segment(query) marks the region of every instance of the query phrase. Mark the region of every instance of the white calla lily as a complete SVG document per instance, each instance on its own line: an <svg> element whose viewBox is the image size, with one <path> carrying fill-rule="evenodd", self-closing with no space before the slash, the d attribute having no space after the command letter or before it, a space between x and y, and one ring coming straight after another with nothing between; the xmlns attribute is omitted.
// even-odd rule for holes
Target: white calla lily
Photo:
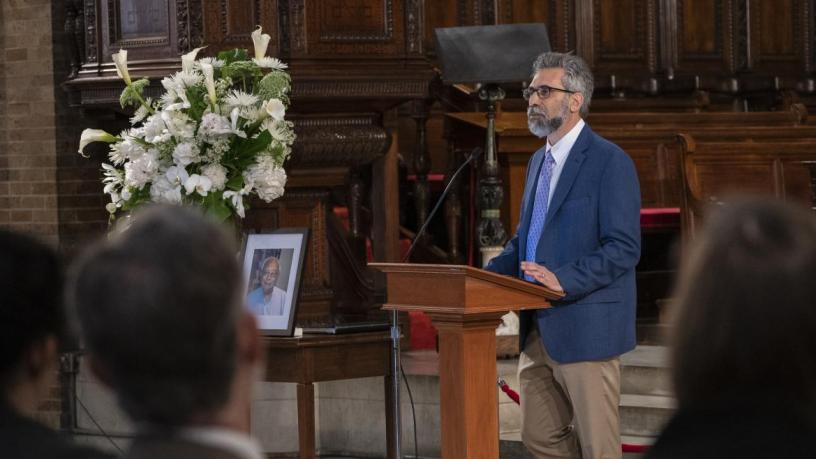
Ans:
<svg viewBox="0 0 816 459"><path fill-rule="evenodd" d="M82 156L88 157L84 153L84 148L89 144L95 142L101 142L112 143L121 139L103 130L95 129L85 129L81 134L80 143L78 151Z"/></svg>
<svg viewBox="0 0 816 459"><path fill-rule="evenodd" d="M240 110L236 106L231 112L230 116L231 132L239 137L243 138L247 138L246 132L239 128L238 124L240 117Z"/></svg>
<svg viewBox="0 0 816 459"><path fill-rule="evenodd" d="M278 99L271 99L264 104L264 108L267 114L274 119L278 121L283 120L285 115L286 108L282 101Z"/></svg>
<svg viewBox="0 0 816 459"><path fill-rule="evenodd" d="M188 53L184 54L181 58L182 66L182 71L189 72L193 71L197 54L198 52L207 47L199 47L194 49Z"/></svg>
<svg viewBox="0 0 816 459"><path fill-rule="evenodd" d="M216 90L215 91L214 73L213 66L209 64L203 63L201 65L201 70L205 77L205 87L206 85L209 100L212 106L215 107L217 103Z"/></svg>
<svg viewBox="0 0 816 459"><path fill-rule="evenodd" d="M255 55L255 59L260 60L265 57L268 45L271 39L270 35L262 33L262 27L258 26L256 30L251 33L252 40L253 40Z"/></svg>
<svg viewBox="0 0 816 459"><path fill-rule="evenodd" d="M123 79L127 86L130 86L132 83L131 78L128 71L127 62L127 50L121 49L119 52L112 55L113 62L115 66L118 76Z"/></svg>

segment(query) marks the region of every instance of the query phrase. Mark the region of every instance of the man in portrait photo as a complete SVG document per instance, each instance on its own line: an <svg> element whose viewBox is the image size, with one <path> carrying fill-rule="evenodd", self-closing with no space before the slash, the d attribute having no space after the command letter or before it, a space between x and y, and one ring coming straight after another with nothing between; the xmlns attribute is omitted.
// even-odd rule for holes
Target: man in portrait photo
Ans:
<svg viewBox="0 0 816 459"><path fill-rule="evenodd" d="M271 256L260 261L258 273L259 287L251 291L247 297L247 303L251 311L257 315L272 316L278 316L283 315L286 301L286 291L276 286L280 273L280 262L277 257Z"/></svg>

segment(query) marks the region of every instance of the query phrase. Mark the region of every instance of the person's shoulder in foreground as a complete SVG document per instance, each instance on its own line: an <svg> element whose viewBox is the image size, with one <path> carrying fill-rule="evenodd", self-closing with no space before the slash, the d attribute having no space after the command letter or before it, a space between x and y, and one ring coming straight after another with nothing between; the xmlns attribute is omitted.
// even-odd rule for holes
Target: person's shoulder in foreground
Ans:
<svg viewBox="0 0 816 459"><path fill-rule="evenodd" d="M0 413L0 457L7 459L51 458L62 459L101 458L110 456L95 450L75 445L71 439L36 421L38 407L56 383L57 365L60 342L64 336L65 328L62 300L63 275L56 252L47 245L28 236L0 229L0 289L3 293L3 300L0 304Z"/></svg>

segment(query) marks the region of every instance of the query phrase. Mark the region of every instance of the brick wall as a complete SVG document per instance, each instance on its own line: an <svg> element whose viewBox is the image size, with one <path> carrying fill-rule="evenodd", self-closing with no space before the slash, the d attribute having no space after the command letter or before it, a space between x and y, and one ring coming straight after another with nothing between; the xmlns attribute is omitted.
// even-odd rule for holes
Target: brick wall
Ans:
<svg viewBox="0 0 816 459"><path fill-rule="evenodd" d="M53 243L57 243L59 238L58 221L57 172L55 141L56 136L52 30L51 4L50 0L5 0L0 3L0 58L2 64L0 74L0 225L40 236Z"/></svg>

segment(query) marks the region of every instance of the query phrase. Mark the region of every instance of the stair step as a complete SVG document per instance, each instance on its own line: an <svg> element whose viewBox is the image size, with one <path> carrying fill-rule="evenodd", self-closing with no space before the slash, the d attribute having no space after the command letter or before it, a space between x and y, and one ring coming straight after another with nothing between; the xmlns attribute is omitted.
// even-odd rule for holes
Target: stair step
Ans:
<svg viewBox="0 0 816 459"><path fill-rule="evenodd" d="M663 346L655 346L639 345L632 351L621 356L621 393L626 394L662 396L672 396L671 377L668 365L668 349Z"/></svg>
<svg viewBox="0 0 816 459"><path fill-rule="evenodd" d="M621 356L621 364L627 366L649 367L664 368L668 368L669 362L668 348L666 346L646 345L638 345L635 349Z"/></svg>
<svg viewBox="0 0 816 459"><path fill-rule="evenodd" d="M672 397L651 395L644 395L622 394L620 404L621 433L627 436L656 437L671 417L676 407L675 401Z"/></svg>

